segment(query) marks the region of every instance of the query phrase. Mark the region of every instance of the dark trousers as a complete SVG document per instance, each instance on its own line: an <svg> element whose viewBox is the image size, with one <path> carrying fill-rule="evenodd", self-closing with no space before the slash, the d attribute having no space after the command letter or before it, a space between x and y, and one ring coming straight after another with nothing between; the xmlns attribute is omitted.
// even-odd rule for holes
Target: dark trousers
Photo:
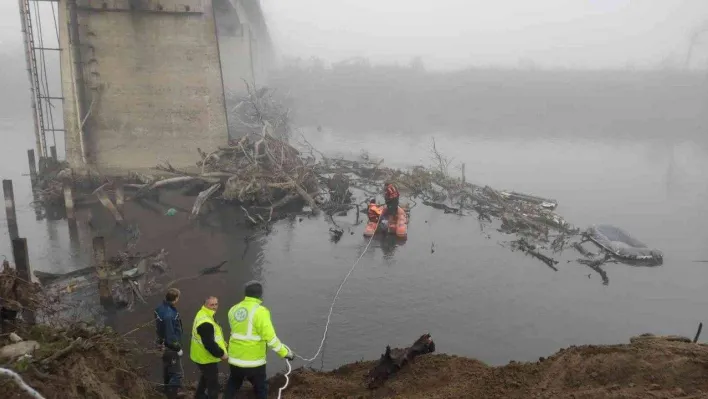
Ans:
<svg viewBox="0 0 708 399"><path fill-rule="evenodd" d="M217 399L219 394L220 388L218 377L218 363L211 363L207 364L197 364L200 370L201 375L199 380L195 397L197 399Z"/></svg>
<svg viewBox="0 0 708 399"><path fill-rule="evenodd" d="M236 393L241 387L244 379L247 379L252 385L257 398L260 399L267 399L267 392L268 390L266 372L266 365L252 368L243 368L232 365L230 365L230 376L228 381L224 399L232 399L235 397Z"/></svg>
<svg viewBox="0 0 708 399"><path fill-rule="evenodd" d="M164 392L168 399L172 399L177 398L178 392L182 385L183 373L184 375L180 357L177 352L169 349L165 349L162 356L163 374Z"/></svg>

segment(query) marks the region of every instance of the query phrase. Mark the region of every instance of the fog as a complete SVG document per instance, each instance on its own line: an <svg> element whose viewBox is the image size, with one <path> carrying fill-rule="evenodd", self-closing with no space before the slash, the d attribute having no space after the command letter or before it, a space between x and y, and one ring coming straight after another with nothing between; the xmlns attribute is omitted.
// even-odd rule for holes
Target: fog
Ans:
<svg viewBox="0 0 708 399"><path fill-rule="evenodd" d="M429 68L451 69L473 65L484 66L563 68L663 68L684 66L691 35L708 21L708 0L499 0L444 0L432 1L410 0L261 0L275 41L283 55L306 57L318 56L332 62L352 57L365 57L376 63L408 63L412 57L420 56ZM708 37L701 43L697 43L690 66L703 68L708 62Z"/></svg>
<svg viewBox="0 0 708 399"><path fill-rule="evenodd" d="M266 21L282 62L266 83L292 111L293 143L304 137L323 153L384 160L386 166L430 165L430 143L455 162L451 170L465 165L467 182L557 199L561 215L580 229L596 223L614 223L667 254L663 267L643 268L608 263L603 281L568 251L553 270L530 257L506 249L495 227L484 228L475 215L447 214L421 204L414 209L407 244L388 248L376 242L369 248L349 216L336 219L350 230L339 243L330 242L328 227L315 218L290 219L277 224L270 235L250 242L231 212L210 214L223 229L209 230L200 223L183 235L184 213L168 218L144 209L135 214L141 229L141 246L166 247L176 277L193 274L195 270L228 258L234 267L214 284L206 280L189 288L184 310L195 308L204 288L230 304L239 296L233 288L259 275L268 280L268 302L286 341L300 353L314 353L333 291L351 262L363 259L337 306L321 367L329 369L364 358L377 358L384 344L408 344L408 332L431 331L443 351L502 365L510 360L533 361L564 346L623 342L637 333L681 334L694 331L697 315L706 310L705 284L708 269L693 260L707 259L708 165L708 0L273 0L262 0ZM33 268L55 272L88 266L92 229L81 223L82 253L77 255L65 222L35 219L25 151L34 145L29 89L16 1L0 1L0 134L10 143L0 159L1 177L15 179L20 233L29 239ZM50 2L43 2L46 46L53 45ZM152 313L138 305L137 311L124 313L126 329ZM58 61L47 61L50 81L58 82ZM194 141L194 156L209 143ZM8 234L1 233L0 245L9 248ZM141 346L153 341L147 328ZM148 104L158 112L161 104Z"/></svg>
<svg viewBox="0 0 708 399"><path fill-rule="evenodd" d="M293 63L271 77L270 84L278 89L298 124L308 126L322 125L351 134L366 131L383 131L415 135L442 132L481 137L541 136L548 137L584 137L598 139L660 139L692 138L704 135L708 125L708 87L702 74L664 71L539 71L474 68L452 72L430 72L413 67L373 66L361 60L354 63L337 63L331 68L324 68L316 63Z"/></svg>

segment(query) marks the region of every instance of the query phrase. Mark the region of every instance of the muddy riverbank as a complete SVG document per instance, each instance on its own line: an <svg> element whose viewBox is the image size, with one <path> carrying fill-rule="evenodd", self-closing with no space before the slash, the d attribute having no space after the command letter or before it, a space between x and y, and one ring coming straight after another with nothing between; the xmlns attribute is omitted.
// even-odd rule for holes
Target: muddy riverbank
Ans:
<svg viewBox="0 0 708 399"><path fill-rule="evenodd" d="M286 397L292 399L343 398L512 398L554 398L595 399L616 398L635 399L658 398L700 398L708 394L708 372L705 367L708 357L708 346L689 343L688 338L641 336L632 338L629 344L601 346L579 346L562 349L553 355L535 362L512 362L504 366L492 367L476 359L443 354L424 355L393 377L384 387L372 392L364 388L364 377L375 362L360 362L346 365L327 373L301 369L291 375L290 387L286 390ZM283 377L277 376L270 381L272 389L283 385Z"/></svg>
<svg viewBox="0 0 708 399"><path fill-rule="evenodd" d="M660 337L647 334L631 338L629 344L572 346L534 362L512 362L502 366L491 366L476 359L448 354L423 354L405 366L381 386L373 390L367 388L367 375L377 362L363 361L344 365L332 371L325 372L302 368L293 371L283 397L291 399L398 398L550 398L598 399L613 398L635 399L656 398L701 398L708 394L708 372L705 365L708 360L708 345L690 343L690 339L676 336ZM27 339L36 339L42 347L30 358L10 363L10 368L20 373L24 381L48 399L90 396L104 397L160 398L159 386L151 383L139 367L129 342L109 331L75 327L61 331L45 328L20 332ZM31 399L15 382L0 375L0 389L6 398ZM270 379L270 398L275 398L285 382L284 376L279 374ZM252 398L247 383L237 398ZM0 342L7 345L10 341L4 335ZM186 391L194 391L194 385L189 383Z"/></svg>

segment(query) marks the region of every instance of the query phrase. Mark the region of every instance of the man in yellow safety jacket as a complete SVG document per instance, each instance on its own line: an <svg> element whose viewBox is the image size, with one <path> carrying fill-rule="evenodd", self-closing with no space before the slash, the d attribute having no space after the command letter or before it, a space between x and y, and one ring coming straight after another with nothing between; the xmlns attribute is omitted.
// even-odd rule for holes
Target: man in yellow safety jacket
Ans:
<svg viewBox="0 0 708 399"><path fill-rule="evenodd" d="M269 347L281 357L290 360L294 360L294 353L277 338L271 319L269 310L262 305L263 286L257 281L251 281L245 285L245 299L231 308L228 313L228 318L231 330L228 348L228 360L230 367L230 375L223 399L233 399L240 388L244 379L248 379L252 385L258 399L267 399L266 362L267 347Z"/></svg>
<svg viewBox="0 0 708 399"><path fill-rule="evenodd" d="M219 361L228 359L226 346L221 327L214 321L214 315L218 308L218 299L215 297L209 297L196 315L194 321L192 329L192 337L190 349L190 359L196 363L200 370L201 376L199 380L195 397L199 399L205 398L210 399L217 399L219 394L220 389L218 377L218 365Z"/></svg>

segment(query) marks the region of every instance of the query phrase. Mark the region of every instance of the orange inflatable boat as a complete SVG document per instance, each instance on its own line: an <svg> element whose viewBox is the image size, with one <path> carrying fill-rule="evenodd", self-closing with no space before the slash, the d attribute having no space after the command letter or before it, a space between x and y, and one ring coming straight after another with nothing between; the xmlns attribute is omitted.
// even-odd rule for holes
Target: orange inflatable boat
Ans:
<svg viewBox="0 0 708 399"><path fill-rule="evenodd" d="M377 233L382 233L387 232L390 234L394 234L400 238L407 238L407 232L408 218L404 209L399 206L398 208L397 215L393 219L389 218L387 231L384 230L385 221L384 220L377 226L377 221L369 221L364 232L364 236L369 237Z"/></svg>

